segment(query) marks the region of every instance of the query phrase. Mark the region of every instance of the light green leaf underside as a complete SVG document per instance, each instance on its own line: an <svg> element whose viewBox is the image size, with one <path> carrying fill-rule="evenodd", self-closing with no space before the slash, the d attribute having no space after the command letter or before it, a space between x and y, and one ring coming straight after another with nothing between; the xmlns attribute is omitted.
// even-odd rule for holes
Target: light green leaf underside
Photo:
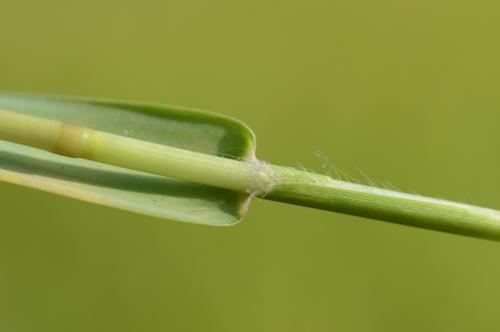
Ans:
<svg viewBox="0 0 500 332"><path fill-rule="evenodd" d="M242 217L248 197L243 194L125 169L81 159L68 158L26 146L0 141L0 180L104 205L153 216L188 222L215 225L232 225ZM50 119L68 121L99 130L152 142L234 159L253 158L255 143L254 135L247 126L233 119L207 112L176 107L102 100L15 94L0 94L0 108Z"/></svg>

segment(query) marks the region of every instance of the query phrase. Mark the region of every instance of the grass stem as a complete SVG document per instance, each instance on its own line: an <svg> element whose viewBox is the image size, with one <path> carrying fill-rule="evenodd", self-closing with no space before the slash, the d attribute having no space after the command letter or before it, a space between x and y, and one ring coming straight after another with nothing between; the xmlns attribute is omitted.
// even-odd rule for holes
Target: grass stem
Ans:
<svg viewBox="0 0 500 332"><path fill-rule="evenodd" d="M27 115L0 110L0 139L47 150L51 152L74 158L82 158L126 168L260 196L267 199L360 216L419 227L484 238L500 240L500 212L493 210L431 198L341 181L326 176L288 167L276 166L253 160L235 160L124 137L58 121L43 119Z"/></svg>

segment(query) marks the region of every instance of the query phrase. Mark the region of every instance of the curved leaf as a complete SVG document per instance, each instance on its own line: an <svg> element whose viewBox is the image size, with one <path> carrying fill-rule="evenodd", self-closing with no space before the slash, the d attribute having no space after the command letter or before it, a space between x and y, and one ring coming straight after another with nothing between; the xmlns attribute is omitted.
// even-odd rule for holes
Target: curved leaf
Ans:
<svg viewBox="0 0 500 332"><path fill-rule="evenodd" d="M230 191L116 167L87 160L70 158L29 147L0 140L0 180L43 190L91 202L149 215L188 222L215 225L232 225L240 219L246 208L248 196ZM99 130L152 142L234 159L254 159L255 141L254 134L246 125L234 119L204 111L168 106L93 99L15 94L1 94L0 99L0 108L7 110L50 119L72 122Z"/></svg>

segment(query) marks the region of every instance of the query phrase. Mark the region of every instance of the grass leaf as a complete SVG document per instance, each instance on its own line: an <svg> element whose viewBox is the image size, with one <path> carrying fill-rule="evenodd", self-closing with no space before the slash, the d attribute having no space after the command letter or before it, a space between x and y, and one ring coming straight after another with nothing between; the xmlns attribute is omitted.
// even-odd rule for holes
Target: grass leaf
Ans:
<svg viewBox="0 0 500 332"><path fill-rule="evenodd" d="M213 225L231 225L240 220L244 212L248 195L231 191L117 167L83 159L70 158L26 146L0 140L0 180L30 187L86 201L149 215L181 221ZM227 117L203 111L175 107L92 99L15 94L1 94L0 99L0 108L20 113L87 126L110 133L212 155L235 159L254 158L255 140L252 131L242 123Z"/></svg>

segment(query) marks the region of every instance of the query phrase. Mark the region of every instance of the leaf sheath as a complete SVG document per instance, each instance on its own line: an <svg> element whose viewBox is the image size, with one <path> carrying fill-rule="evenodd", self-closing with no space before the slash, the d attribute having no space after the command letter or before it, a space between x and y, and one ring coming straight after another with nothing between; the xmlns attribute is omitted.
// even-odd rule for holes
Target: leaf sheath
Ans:
<svg viewBox="0 0 500 332"><path fill-rule="evenodd" d="M281 183L273 186L265 198L271 200L344 213L406 225L470 236L495 240L500 240L500 211L438 199L404 193L337 180L324 176L286 167L274 167L275 171L279 175Z"/></svg>

